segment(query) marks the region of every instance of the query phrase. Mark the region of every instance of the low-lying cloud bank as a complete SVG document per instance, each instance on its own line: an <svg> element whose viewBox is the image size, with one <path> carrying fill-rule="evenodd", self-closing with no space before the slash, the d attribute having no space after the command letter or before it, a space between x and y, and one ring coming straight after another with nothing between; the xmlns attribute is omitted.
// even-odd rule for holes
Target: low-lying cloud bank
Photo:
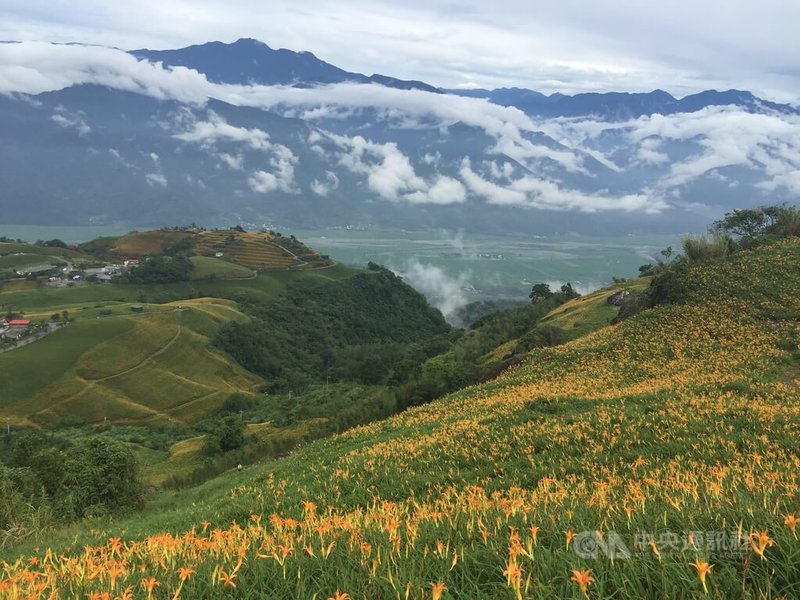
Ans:
<svg viewBox="0 0 800 600"><path fill-rule="evenodd" d="M105 47L27 42L0 44L0 94L37 94L79 84L95 84L202 107L211 97L239 106L256 107L303 118L313 125L327 119L348 117L355 111L371 111L396 127L437 128L446 137L447 127L459 123L482 129L493 141L484 151L506 162L477 165L467 156L447 169L439 165L439 157L429 154L432 172L420 173L413 160L394 143L378 143L361 136L334 135L318 129L307 142L312 150L331 155L338 166L362 178L372 193L386 201L416 204L459 205L474 197L492 205L589 212L618 211L654 214L668 210L688 184L707 175L725 181L724 168L741 167L764 173L758 187L766 193L776 191L800 198L800 117L774 113L752 114L733 107L715 107L688 114L645 117L622 123L609 123L588 119L556 119L538 122L517 109L494 105L484 100L385 87L379 85L339 84L309 88L215 84L194 70L138 60L124 51ZM272 142L268 132L253 128L234 127L212 113L207 119L189 124L175 133L174 137L187 143L200 145L216 155L221 165L243 173L249 189L259 193L298 192L294 173L301 168L298 157L288 148ZM561 176L541 167L542 161L568 174L590 179L597 176L588 166L598 164L612 172L659 167L667 171L634 193L616 193L602 188L589 192L572 188ZM83 136L92 135L90 116L56 114L51 117L61 127L73 129ZM339 187L339 176L332 169L310 183L309 191L323 198ZM222 142L239 144L244 149L266 153L261 166L247 171L241 153L216 147ZM700 149L678 157L670 156L669 143L691 143ZM619 159L620 144L631 147L632 159ZM545 133L554 143L532 141L531 135ZM605 146L603 140L617 135L616 147Z"/></svg>
<svg viewBox="0 0 800 600"><path fill-rule="evenodd" d="M462 273L455 277L450 276L442 269L433 265L422 263L415 259L408 263L405 267L392 269L402 277L413 287L427 298L429 302L437 308L451 324L460 325L456 317L458 310L470 303L463 289L467 286L470 277L469 273Z"/></svg>

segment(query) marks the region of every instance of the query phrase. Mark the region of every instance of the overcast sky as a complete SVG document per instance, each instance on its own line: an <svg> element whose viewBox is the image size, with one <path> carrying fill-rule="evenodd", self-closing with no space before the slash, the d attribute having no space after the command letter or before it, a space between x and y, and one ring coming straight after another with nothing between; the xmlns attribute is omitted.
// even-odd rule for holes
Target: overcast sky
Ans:
<svg viewBox="0 0 800 600"><path fill-rule="evenodd" d="M0 40L77 41L125 48L173 48L213 40L232 41L241 37L255 37L271 46L310 51L342 68L369 74L376 72L448 87L528 87L545 92L608 91L642 91L661 88L680 96L704 89L746 88L772 100L800 102L800 0L674 0L665 3L646 0L561 0L556 3L525 0L407 0L402 3L374 0L225 0L137 0L133 3L104 0L0 0Z"/></svg>

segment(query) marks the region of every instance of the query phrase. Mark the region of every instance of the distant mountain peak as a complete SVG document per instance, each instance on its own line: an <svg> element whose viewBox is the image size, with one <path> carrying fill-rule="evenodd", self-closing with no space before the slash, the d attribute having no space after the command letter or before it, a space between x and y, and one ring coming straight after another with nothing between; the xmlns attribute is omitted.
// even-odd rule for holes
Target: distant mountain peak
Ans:
<svg viewBox="0 0 800 600"><path fill-rule="evenodd" d="M549 118L554 117L597 117L612 121L622 121L657 114L667 115L684 112L695 112L711 106L722 106L733 105L750 110L764 108L784 113L798 113L797 108L787 104L779 104L761 99L748 91L732 89L724 91L707 90L678 99L664 90L658 89L648 92L588 92L571 95L559 93L546 95L534 90L514 87L489 90L481 89L460 90L456 89L445 90L446 93L486 99L495 104L515 107L533 116Z"/></svg>
<svg viewBox="0 0 800 600"><path fill-rule="evenodd" d="M158 61L170 66L182 66L194 69L205 74L209 80L217 83L308 86L347 82L362 83L373 83L401 89L414 89L439 93L438 89L420 81L406 81L383 75L375 74L369 77L363 74L344 70L319 58L310 51L295 51L283 48L274 49L264 42L251 38L241 38L231 43L216 41L178 49L162 50L139 49L130 52L137 58Z"/></svg>

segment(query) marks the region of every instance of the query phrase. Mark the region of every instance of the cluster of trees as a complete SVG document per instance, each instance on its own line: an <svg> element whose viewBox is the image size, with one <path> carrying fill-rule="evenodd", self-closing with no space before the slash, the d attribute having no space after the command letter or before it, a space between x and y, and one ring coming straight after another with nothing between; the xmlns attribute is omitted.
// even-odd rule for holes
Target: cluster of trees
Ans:
<svg viewBox="0 0 800 600"><path fill-rule="evenodd" d="M174 256L159 256L151 258L140 265L132 268L125 276L128 282L136 284L159 284L179 282L189 280L194 269L194 265L188 257L183 255Z"/></svg>
<svg viewBox="0 0 800 600"><path fill-rule="evenodd" d="M32 529L85 517L141 507L144 499L144 489L139 478L136 458L129 446L121 442L100 437L91 437L74 441L32 430L24 430L3 434L0 438L0 528L22 536Z"/></svg>
<svg viewBox="0 0 800 600"><path fill-rule="evenodd" d="M231 323L222 328L215 340L216 345L227 352L246 368L265 377L269 383L269 391L296 390L327 379L352 381L371 384L384 384L397 377L396 370L409 361L417 362L439 351L442 345L437 339L450 333L450 328L439 312L429 306L421 295L387 269L377 269L322 286L311 284L292 285L281 297L266 303L255 303L241 297L240 304L253 319L248 323Z"/></svg>
<svg viewBox="0 0 800 600"><path fill-rule="evenodd" d="M35 243L36 246L50 247L59 248L66 248L69 246L65 242L60 239L56 238L51 240L37 240Z"/></svg>
<svg viewBox="0 0 800 600"><path fill-rule="evenodd" d="M371 262L367 272L342 281L321 286L290 286L284 295L266 304L249 303L240 298L240 304L253 319L247 323L231 323L222 328L214 342L247 369L265 376L269 393L292 391L299 393L313 385L329 381L388 387L391 401L381 400L381 409L391 412L426 402L456 389L488 378L516 361L532 347L559 344L565 338L559 329L538 324L542 317L554 308L578 295L569 282L554 292L545 283L533 287L530 303L480 317L468 332L450 328L438 312L431 308L422 296L390 271ZM509 340L519 340L508 356L487 366L479 362L484 355Z"/></svg>

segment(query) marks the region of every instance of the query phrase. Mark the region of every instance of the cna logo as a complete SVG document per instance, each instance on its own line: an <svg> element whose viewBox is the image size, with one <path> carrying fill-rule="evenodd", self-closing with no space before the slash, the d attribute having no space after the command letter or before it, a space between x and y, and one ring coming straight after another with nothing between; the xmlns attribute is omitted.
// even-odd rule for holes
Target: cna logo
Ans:
<svg viewBox="0 0 800 600"><path fill-rule="evenodd" d="M600 557L607 557L613 560L618 559L625 560L631 558L631 553L619 534L614 531L603 533L596 531L585 531L577 534L573 541L573 548L577 556L586 559L596 559Z"/></svg>

